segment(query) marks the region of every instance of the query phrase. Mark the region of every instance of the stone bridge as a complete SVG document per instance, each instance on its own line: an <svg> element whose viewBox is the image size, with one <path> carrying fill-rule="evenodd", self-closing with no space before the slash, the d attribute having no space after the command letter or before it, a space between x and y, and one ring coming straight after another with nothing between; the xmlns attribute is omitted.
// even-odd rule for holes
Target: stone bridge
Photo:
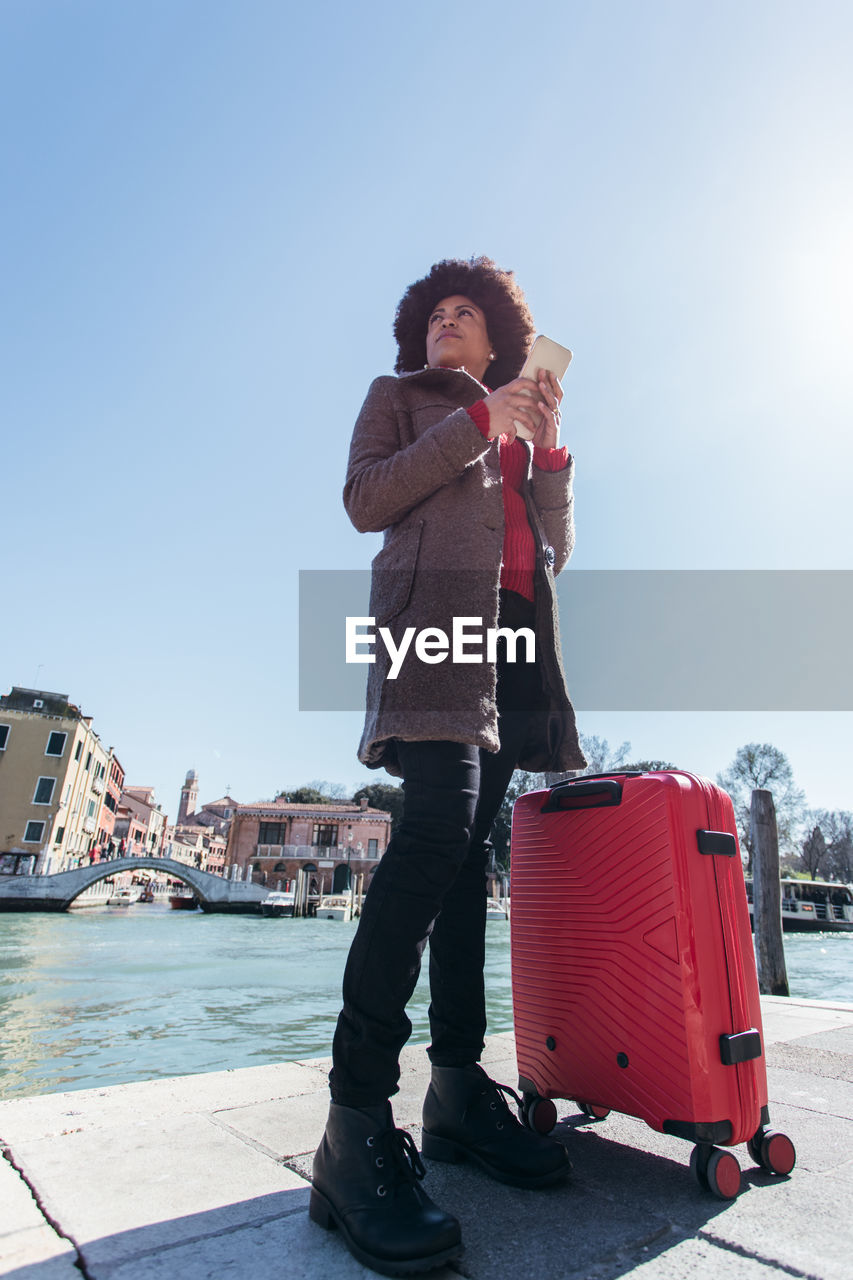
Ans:
<svg viewBox="0 0 853 1280"><path fill-rule="evenodd" d="M142 856L114 859L50 875L0 875L0 911L65 911L80 893L100 880L128 871L135 872L143 868L150 868L190 886L204 912L231 912L258 913L260 903L269 893L268 887L223 878L167 858Z"/></svg>

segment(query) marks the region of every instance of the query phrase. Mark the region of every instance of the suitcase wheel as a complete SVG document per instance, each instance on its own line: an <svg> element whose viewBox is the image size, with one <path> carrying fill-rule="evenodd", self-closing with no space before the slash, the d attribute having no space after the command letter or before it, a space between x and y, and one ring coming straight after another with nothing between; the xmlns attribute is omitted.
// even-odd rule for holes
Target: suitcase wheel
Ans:
<svg viewBox="0 0 853 1280"><path fill-rule="evenodd" d="M519 1109L521 1122L528 1128L544 1136L552 1131L557 1121L557 1110L552 1100L544 1098L537 1094L524 1093L522 1097L522 1105Z"/></svg>
<svg viewBox="0 0 853 1280"><path fill-rule="evenodd" d="M592 1104L584 1102L577 1102L582 1113L592 1119L603 1120L610 1114L610 1108L605 1107L598 1104Z"/></svg>
<svg viewBox="0 0 853 1280"><path fill-rule="evenodd" d="M738 1195L741 1185L741 1171L736 1157L729 1151L700 1143L692 1150L689 1169L701 1187L723 1200L732 1200Z"/></svg>
<svg viewBox="0 0 853 1280"><path fill-rule="evenodd" d="M778 1131L760 1128L747 1143L748 1152L754 1161L768 1172L781 1176L789 1175L796 1163L796 1153L793 1143L787 1135Z"/></svg>

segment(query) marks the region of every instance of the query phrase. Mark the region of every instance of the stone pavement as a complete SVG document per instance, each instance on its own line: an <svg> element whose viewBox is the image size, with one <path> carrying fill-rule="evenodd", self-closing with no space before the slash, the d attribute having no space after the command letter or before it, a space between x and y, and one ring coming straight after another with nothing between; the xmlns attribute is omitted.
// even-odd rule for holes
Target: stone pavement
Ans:
<svg viewBox="0 0 853 1280"><path fill-rule="evenodd" d="M315 1060L0 1102L0 1275L12 1280L155 1280L318 1280L352 1280L374 1276L348 1255L339 1238L308 1221L306 1177L327 1113L326 1061ZM558 1104L558 1135L569 1148L575 1172L569 1185L543 1191L521 1191L492 1182L471 1166L427 1163L429 1194L460 1217L467 1251L456 1266L430 1273L436 1280L579 1277L606 1280L632 1273L636 1280L685 1280L723 1275L738 1280L771 1280L772 1275L840 1280L853 1274L853 1005L767 998L763 1000L772 1123L794 1138L799 1160L791 1178L778 1180L753 1167L744 1147L735 1149L743 1170L743 1190L734 1202L723 1202L698 1189L687 1168L691 1146L622 1115L589 1122L570 1103ZM424 1049L407 1048L395 1114L419 1139L420 1106L429 1073ZM484 1061L494 1077L516 1084L513 1037L507 1034L490 1037Z"/></svg>

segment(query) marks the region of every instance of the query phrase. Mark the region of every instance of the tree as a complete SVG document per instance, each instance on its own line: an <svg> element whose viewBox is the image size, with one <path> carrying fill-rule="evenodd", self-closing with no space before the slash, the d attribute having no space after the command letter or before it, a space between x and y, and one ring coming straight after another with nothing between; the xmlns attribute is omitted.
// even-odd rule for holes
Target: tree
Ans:
<svg viewBox="0 0 853 1280"><path fill-rule="evenodd" d="M391 833L394 834L402 817L404 794L401 786L382 783L364 785L356 792L353 798L353 803L359 803L362 798L366 798L370 807L386 811L391 814Z"/></svg>
<svg viewBox="0 0 853 1280"><path fill-rule="evenodd" d="M317 804L330 802L328 796L312 786L301 786L301 787L281 792L277 798L293 804Z"/></svg>
<svg viewBox="0 0 853 1280"><path fill-rule="evenodd" d="M846 811L837 811L819 810L814 815L826 842L825 874L827 878L845 883L853 882L853 814Z"/></svg>
<svg viewBox="0 0 853 1280"><path fill-rule="evenodd" d="M545 785L542 774L517 769L513 774L503 802L494 822L491 836L494 849L494 857L496 866L501 873L505 874L509 871L510 861L510 845L512 809L516 799L526 792L541 789Z"/></svg>
<svg viewBox="0 0 853 1280"><path fill-rule="evenodd" d="M827 854L827 846L820 826L816 824L802 842L800 857L801 864L814 881L821 870Z"/></svg>
<svg viewBox="0 0 853 1280"><path fill-rule="evenodd" d="M805 802L804 793L795 786L791 767L784 753L770 744L751 743L739 748L730 767L717 775L717 783L729 793L733 801L742 849L747 851L749 868L751 865L753 848L750 827L751 792L755 789L766 789L772 791L776 816L781 854L796 847L797 830L801 821Z"/></svg>
<svg viewBox="0 0 853 1280"><path fill-rule="evenodd" d="M296 804L319 804L346 803L348 799L348 790L343 784L314 779L309 783L296 788L282 789L277 798Z"/></svg>
<svg viewBox="0 0 853 1280"><path fill-rule="evenodd" d="M333 783L323 780L314 779L308 784L309 788L316 789L321 795L325 797L328 803L344 803L348 801L349 795L349 790L343 783Z"/></svg>
<svg viewBox="0 0 853 1280"><path fill-rule="evenodd" d="M604 773L625 767L624 762L631 749L631 744L627 741L623 742L618 748L611 750L608 740L592 735L581 734L579 736L582 749L588 761L587 767L583 773Z"/></svg>
<svg viewBox="0 0 853 1280"><path fill-rule="evenodd" d="M645 772L674 770L679 768L679 766L671 762L660 760L641 760L643 761L628 762L621 767L625 770L637 770Z"/></svg>

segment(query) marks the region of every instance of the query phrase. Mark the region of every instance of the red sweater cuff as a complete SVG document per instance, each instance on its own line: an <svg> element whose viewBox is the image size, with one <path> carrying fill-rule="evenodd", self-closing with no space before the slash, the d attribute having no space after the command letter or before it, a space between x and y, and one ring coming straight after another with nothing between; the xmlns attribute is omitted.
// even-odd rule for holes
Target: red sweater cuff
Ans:
<svg viewBox="0 0 853 1280"><path fill-rule="evenodd" d="M533 456L534 465L543 471L552 472L563 470L568 466L569 458L568 447L564 445L558 448L546 449L534 445Z"/></svg>
<svg viewBox="0 0 853 1280"><path fill-rule="evenodd" d="M477 401L467 409L469 416L477 427L485 439L489 438L488 434L490 422L489 409L483 399Z"/></svg>

